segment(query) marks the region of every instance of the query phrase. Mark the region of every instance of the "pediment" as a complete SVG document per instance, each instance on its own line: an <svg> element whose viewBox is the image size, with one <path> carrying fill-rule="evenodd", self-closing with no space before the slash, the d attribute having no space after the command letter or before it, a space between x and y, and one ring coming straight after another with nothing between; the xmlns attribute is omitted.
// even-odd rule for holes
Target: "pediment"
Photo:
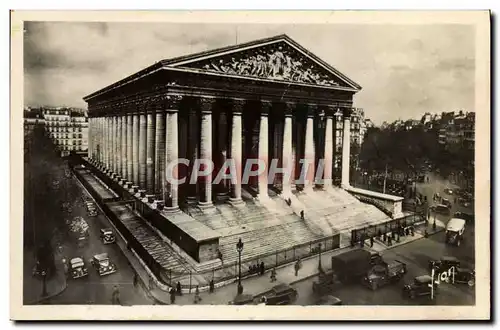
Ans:
<svg viewBox="0 0 500 330"><path fill-rule="evenodd" d="M288 38L249 46L233 47L219 51L213 51L208 54L197 56L167 64L171 67L191 69L226 75L250 77L283 82L316 85L328 87L342 87L354 89L361 89L358 85L321 60L293 42Z"/></svg>

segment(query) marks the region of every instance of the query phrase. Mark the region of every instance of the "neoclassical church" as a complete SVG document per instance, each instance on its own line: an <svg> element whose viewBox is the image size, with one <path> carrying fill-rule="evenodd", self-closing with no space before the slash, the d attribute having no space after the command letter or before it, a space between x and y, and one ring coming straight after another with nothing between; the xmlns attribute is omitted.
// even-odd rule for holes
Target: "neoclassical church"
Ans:
<svg viewBox="0 0 500 330"><path fill-rule="evenodd" d="M286 249L293 249L321 242L324 249L333 249L349 243L352 229L389 220L401 215L401 198L372 194L354 189L349 184L350 126L354 95L362 89L359 85L284 34L269 38L161 61L83 98L88 103L89 123L89 148L88 161L101 179L108 178L119 195L134 199L134 210L154 227L160 241L167 241L180 247L194 267L209 263L212 268L236 261L238 256L235 245L240 238L245 244L243 260L255 260L273 254ZM247 160L257 158L269 163L274 158L280 167L290 166L293 170L291 181L279 175L272 181L265 175L253 176L247 182L224 180L214 185L210 176L193 184L189 182L195 159L211 159L215 165L214 174L228 158L235 162L239 176L245 168ZM189 159L191 165L175 167L174 174L187 180L181 185L166 180L166 166L179 158ZM132 232L131 236L144 246L150 262L161 268L181 269L166 263L161 253L149 253L147 244ZM303 158L311 164L306 174L310 181L296 185L294 180L301 175ZM359 194L368 199L378 200L379 207L360 201ZM381 207L389 208L390 214L381 211ZM318 176L320 162L323 168Z"/></svg>

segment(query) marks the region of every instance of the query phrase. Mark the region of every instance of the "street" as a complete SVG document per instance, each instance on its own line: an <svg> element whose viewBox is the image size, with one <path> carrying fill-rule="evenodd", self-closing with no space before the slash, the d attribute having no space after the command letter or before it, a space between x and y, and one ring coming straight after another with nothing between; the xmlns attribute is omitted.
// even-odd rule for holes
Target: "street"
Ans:
<svg viewBox="0 0 500 330"><path fill-rule="evenodd" d="M464 284L453 284L441 283L435 301L431 301L428 296L419 297L412 301L402 296L402 288L404 284L411 282L415 276L430 274L427 261L437 259L443 256L455 256L467 267L474 269L475 260L474 255L474 227L467 227L463 244L459 247L444 244L444 232L433 235L426 239L424 238L386 250L381 253L384 259L388 262L392 260L398 260L406 263L408 272L400 283L390 284L375 291L358 284L340 286L332 292L327 293L339 298L347 305L423 305L427 304L446 305L473 305L475 301L475 294L474 287L470 288ZM312 284L317 278L315 277L293 285L298 290L299 295L295 305L307 305L314 304L317 298L312 291Z"/></svg>
<svg viewBox="0 0 500 330"><path fill-rule="evenodd" d="M125 305L138 304L154 304L140 284L134 288L134 272L128 261L116 244L103 245L99 237L99 230L110 226L107 219L100 211L97 217L89 217L82 198L84 194L89 196L73 175L66 177L65 173L66 167L61 159L54 154L54 150L47 147L51 145L37 132L37 138L30 137L32 145L25 166L27 177L25 181L30 195L25 200L25 233L29 233L29 238L33 237L33 242L25 242L26 247L24 251L25 267L24 295L33 296L34 287L39 280L31 277L31 270L34 266L32 245L37 246L47 240L53 245L55 264L59 263L59 270L63 259L68 260L75 257L82 257L90 274L85 278L73 279L69 276L67 282L67 288L60 294L43 301L44 304L111 304L111 299L114 286L118 286L121 303ZM67 228L64 224L64 219L73 218L78 216L83 217L89 225L89 234L88 244L80 250L65 232ZM108 253L110 260L117 265L118 272L100 277L88 261L96 254L104 252ZM69 214L62 210L60 206L64 200L72 206L72 212ZM57 186L52 185L54 181L60 181ZM56 248L59 243L63 249Z"/></svg>

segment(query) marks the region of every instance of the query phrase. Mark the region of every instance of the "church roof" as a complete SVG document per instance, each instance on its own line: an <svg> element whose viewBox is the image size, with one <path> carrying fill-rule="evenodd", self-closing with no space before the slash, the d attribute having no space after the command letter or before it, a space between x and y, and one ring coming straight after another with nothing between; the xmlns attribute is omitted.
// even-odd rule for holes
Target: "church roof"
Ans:
<svg viewBox="0 0 500 330"><path fill-rule="evenodd" d="M260 79L300 84L338 88L356 91L362 89L358 84L284 34L276 36L192 54L177 57L160 61L136 73L85 97L86 101L94 97L160 70L184 71L211 74L234 76L241 78Z"/></svg>

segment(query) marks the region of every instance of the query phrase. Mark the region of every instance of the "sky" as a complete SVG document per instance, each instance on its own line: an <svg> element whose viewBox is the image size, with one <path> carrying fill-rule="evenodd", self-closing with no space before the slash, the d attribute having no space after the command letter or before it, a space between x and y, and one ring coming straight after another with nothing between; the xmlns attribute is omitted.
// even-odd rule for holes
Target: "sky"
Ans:
<svg viewBox="0 0 500 330"><path fill-rule="evenodd" d="M458 110L474 111L475 81L475 42L473 25L378 25L318 24L308 25L220 24L120 23L26 22L24 30L24 100L26 106L69 106L86 108L83 97L160 60L268 37L280 34L286 34L307 49L362 86L362 90L355 95L354 106L364 109L366 117L371 119L377 124L398 119L420 118L426 112L436 113Z"/></svg>

